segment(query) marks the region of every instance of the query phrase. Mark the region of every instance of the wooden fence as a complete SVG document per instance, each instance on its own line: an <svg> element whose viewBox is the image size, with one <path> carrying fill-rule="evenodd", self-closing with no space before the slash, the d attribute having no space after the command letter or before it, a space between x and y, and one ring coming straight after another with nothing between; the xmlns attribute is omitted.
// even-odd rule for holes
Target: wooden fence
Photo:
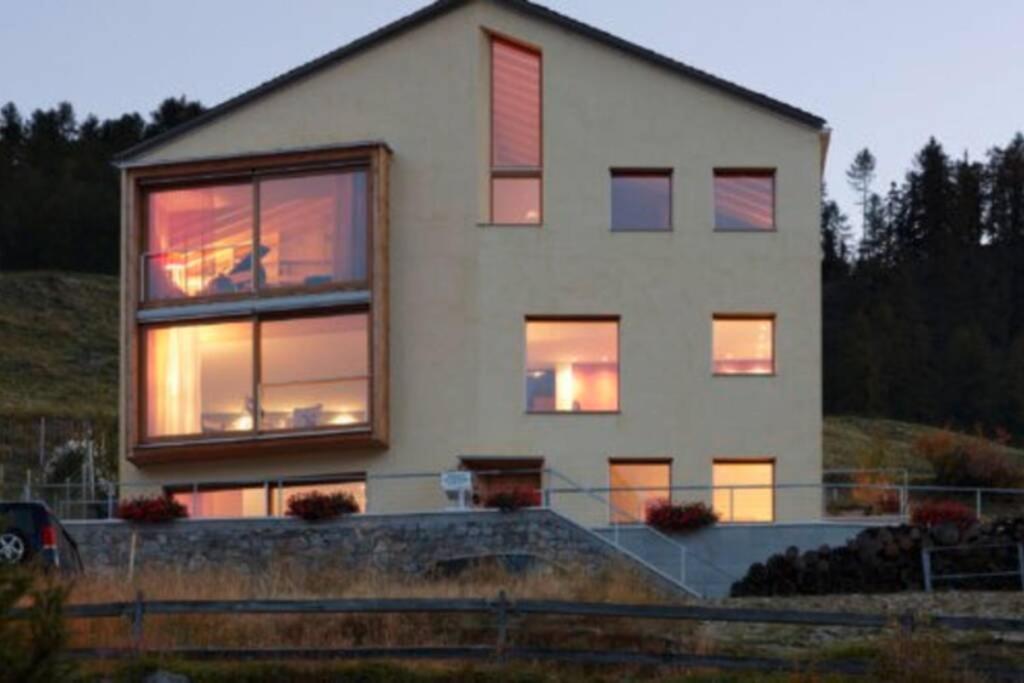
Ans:
<svg viewBox="0 0 1024 683"><path fill-rule="evenodd" d="M493 599L374 598L310 600L146 601L140 592L134 601L69 605L64 611L66 618L81 619L124 617L131 622L131 647L76 649L69 653L79 659L119 659L151 654L190 659L219 660L281 660L392 659L501 661L511 660L550 661L598 664L661 665L678 667L770 671L785 671L809 669L823 673L865 674L871 668L868 660L807 661L662 652L557 649L517 647L509 643L509 619L527 615L593 617L680 621L750 623L878 629L893 626L908 634L923 626L959 631L1024 632L1024 619L936 615L920 618L908 612L900 615L645 604L593 603L546 600L509 600L503 590ZM327 648L146 648L144 626L146 615L401 614L442 614L489 614L496 635L493 642L478 645L452 646ZM976 667L974 671L984 671L1018 681L1024 670ZM10 618L25 618L25 609L11 611Z"/></svg>

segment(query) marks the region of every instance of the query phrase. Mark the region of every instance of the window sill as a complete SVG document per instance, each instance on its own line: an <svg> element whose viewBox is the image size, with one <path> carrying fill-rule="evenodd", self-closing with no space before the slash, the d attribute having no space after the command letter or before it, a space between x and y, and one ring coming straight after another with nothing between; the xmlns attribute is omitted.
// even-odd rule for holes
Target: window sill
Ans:
<svg viewBox="0 0 1024 683"><path fill-rule="evenodd" d="M582 411L526 411L524 415L531 416L568 416L593 415L601 416L620 415L622 410L588 411Z"/></svg>
<svg viewBox="0 0 1024 683"><path fill-rule="evenodd" d="M619 228L611 227L609 232L613 234L653 233L657 234L659 233L674 234L674 228L670 226L666 228Z"/></svg>
<svg viewBox="0 0 1024 683"><path fill-rule="evenodd" d="M543 228L544 226L543 222L539 223L505 223L483 222L477 222L476 225L480 228Z"/></svg>
<svg viewBox="0 0 1024 683"><path fill-rule="evenodd" d="M737 229L721 228L715 227L712 231L716 234L775 234L779 232L777 227L767 228L751 228Z"/></svg>
<svg viewBox="0 0 1024 683"><path fill-rule="evenodd" d="M777 372L767 373L723 373L713 372L711 377L720 378L731 378L735 377L740 378L773 378L778 376Z"/></svg>
<svg viewBox="0 0 1024 683"><path fill-rule="evenodd" d="M307 452L324 450L357 448L380 449L387 448L387 443L376 435L370 427L364 426L357 429L291 432L274 432L240 437L179 439L135 444L127 459L137 466L173 462L204 461L277 455L299 451Z"/></svg>

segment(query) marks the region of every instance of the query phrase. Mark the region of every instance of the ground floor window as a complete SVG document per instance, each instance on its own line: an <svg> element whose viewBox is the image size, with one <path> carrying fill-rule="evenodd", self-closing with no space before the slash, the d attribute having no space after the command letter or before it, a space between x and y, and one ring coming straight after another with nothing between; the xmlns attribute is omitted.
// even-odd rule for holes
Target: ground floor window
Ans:
<svg viewBox="0 0 1024 683"><path fill-rule="evenodd" d="M721 522L770 522L774 520L774 462L770 460L716 460L713 464L713 507Z"/></svg>
<svg viewBox="0 0 1024 683"><path fill-rule="evenodd" d="M507 493L520 493L527 497L533 505L541 505L543 482L543 458L471 458L467 457L462 459L462 466L473 472L473 498L474 504L485 507L491 507L496 495Z"/></svg>
<svg viewBox="0 0 1024 683"><path fill-rule="evenodd" d="M288 500L293 496L316 491L326 494L347 493L353 496L361 511L366 511L366 479L346 479L342 480L310 481L238 485L200 485L197 489L189 488L168 489L168 494L186 507L190 518L233 518L281 516L287 511Z"/></svg>
<svg viewBox="0 0 1024 683"><path fill-rule="evenodd" d="M659 500L671 499L671 462L666 460L612 460L609 465L610 507L610 520L614 523L646 522L646 511L649 505Z"/></svg>

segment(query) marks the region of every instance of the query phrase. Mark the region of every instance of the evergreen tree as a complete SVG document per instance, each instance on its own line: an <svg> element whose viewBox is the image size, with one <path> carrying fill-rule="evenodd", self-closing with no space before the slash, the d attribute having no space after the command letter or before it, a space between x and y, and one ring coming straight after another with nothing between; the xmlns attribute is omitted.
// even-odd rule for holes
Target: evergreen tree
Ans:
<svg viewBox="0 0 1024 683"><path fill-rule="evenodd" d="M863 148L856 156L846 172L847 179L850 186L859 196L857 204L862 208L862 233L866 232L868 220L868 207L871 194L871 185L874 179L876 170L876 159L868 148Z"/></svg>

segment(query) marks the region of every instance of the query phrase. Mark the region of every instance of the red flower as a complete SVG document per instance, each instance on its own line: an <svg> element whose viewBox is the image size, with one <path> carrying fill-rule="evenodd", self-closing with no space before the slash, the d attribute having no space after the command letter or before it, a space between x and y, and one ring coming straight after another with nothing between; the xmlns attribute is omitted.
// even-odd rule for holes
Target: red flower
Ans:
<svg viewBox="0 0 1024 683"><path fill-rule="evenodd" d="M359 512L359 505L351 494L342 492L330 494L325 494L318 491L312 491L307 493L295 495L288 499L287 512L288 516L295 516L307 521L318 521Z"/></svg>
<svg viewBox="0 0 1024 683"><path fill-rule="evenodd" d="M946 523L952 523L962 529L972 526L977 520L973 510L967 506L959 502L951 500L943 501L929 501L913 506L911 513L911 523L918 526L930 527Z"/></svg>
<svg viewBox="0 0 1024 683"><path fill-rule="evenodd" d="M142 496L120 502L117 511L117 516L128 521L143 523L161 523L187 517L188 513L184 505L169 496L161 495L157 496Z"/></svg>
<svg viewBox="0 0 1024 683"><path fill-rule="evenodd" d="M539 491L529 488L519 487L489 495L484 502L485 507L498 509L504 512L514 511L519 509L540 506L541 502Z"/></svg>
<svg viewBox="0 0 1024 683"><path fill-rule="evenodd" d="M646 520L648 524L662 531L671 532L688 532L711 525L718 521L718 515L705 504L701 502L685 504L674 505L668 500L663 499L652 502L646 510Z"/></svg>

